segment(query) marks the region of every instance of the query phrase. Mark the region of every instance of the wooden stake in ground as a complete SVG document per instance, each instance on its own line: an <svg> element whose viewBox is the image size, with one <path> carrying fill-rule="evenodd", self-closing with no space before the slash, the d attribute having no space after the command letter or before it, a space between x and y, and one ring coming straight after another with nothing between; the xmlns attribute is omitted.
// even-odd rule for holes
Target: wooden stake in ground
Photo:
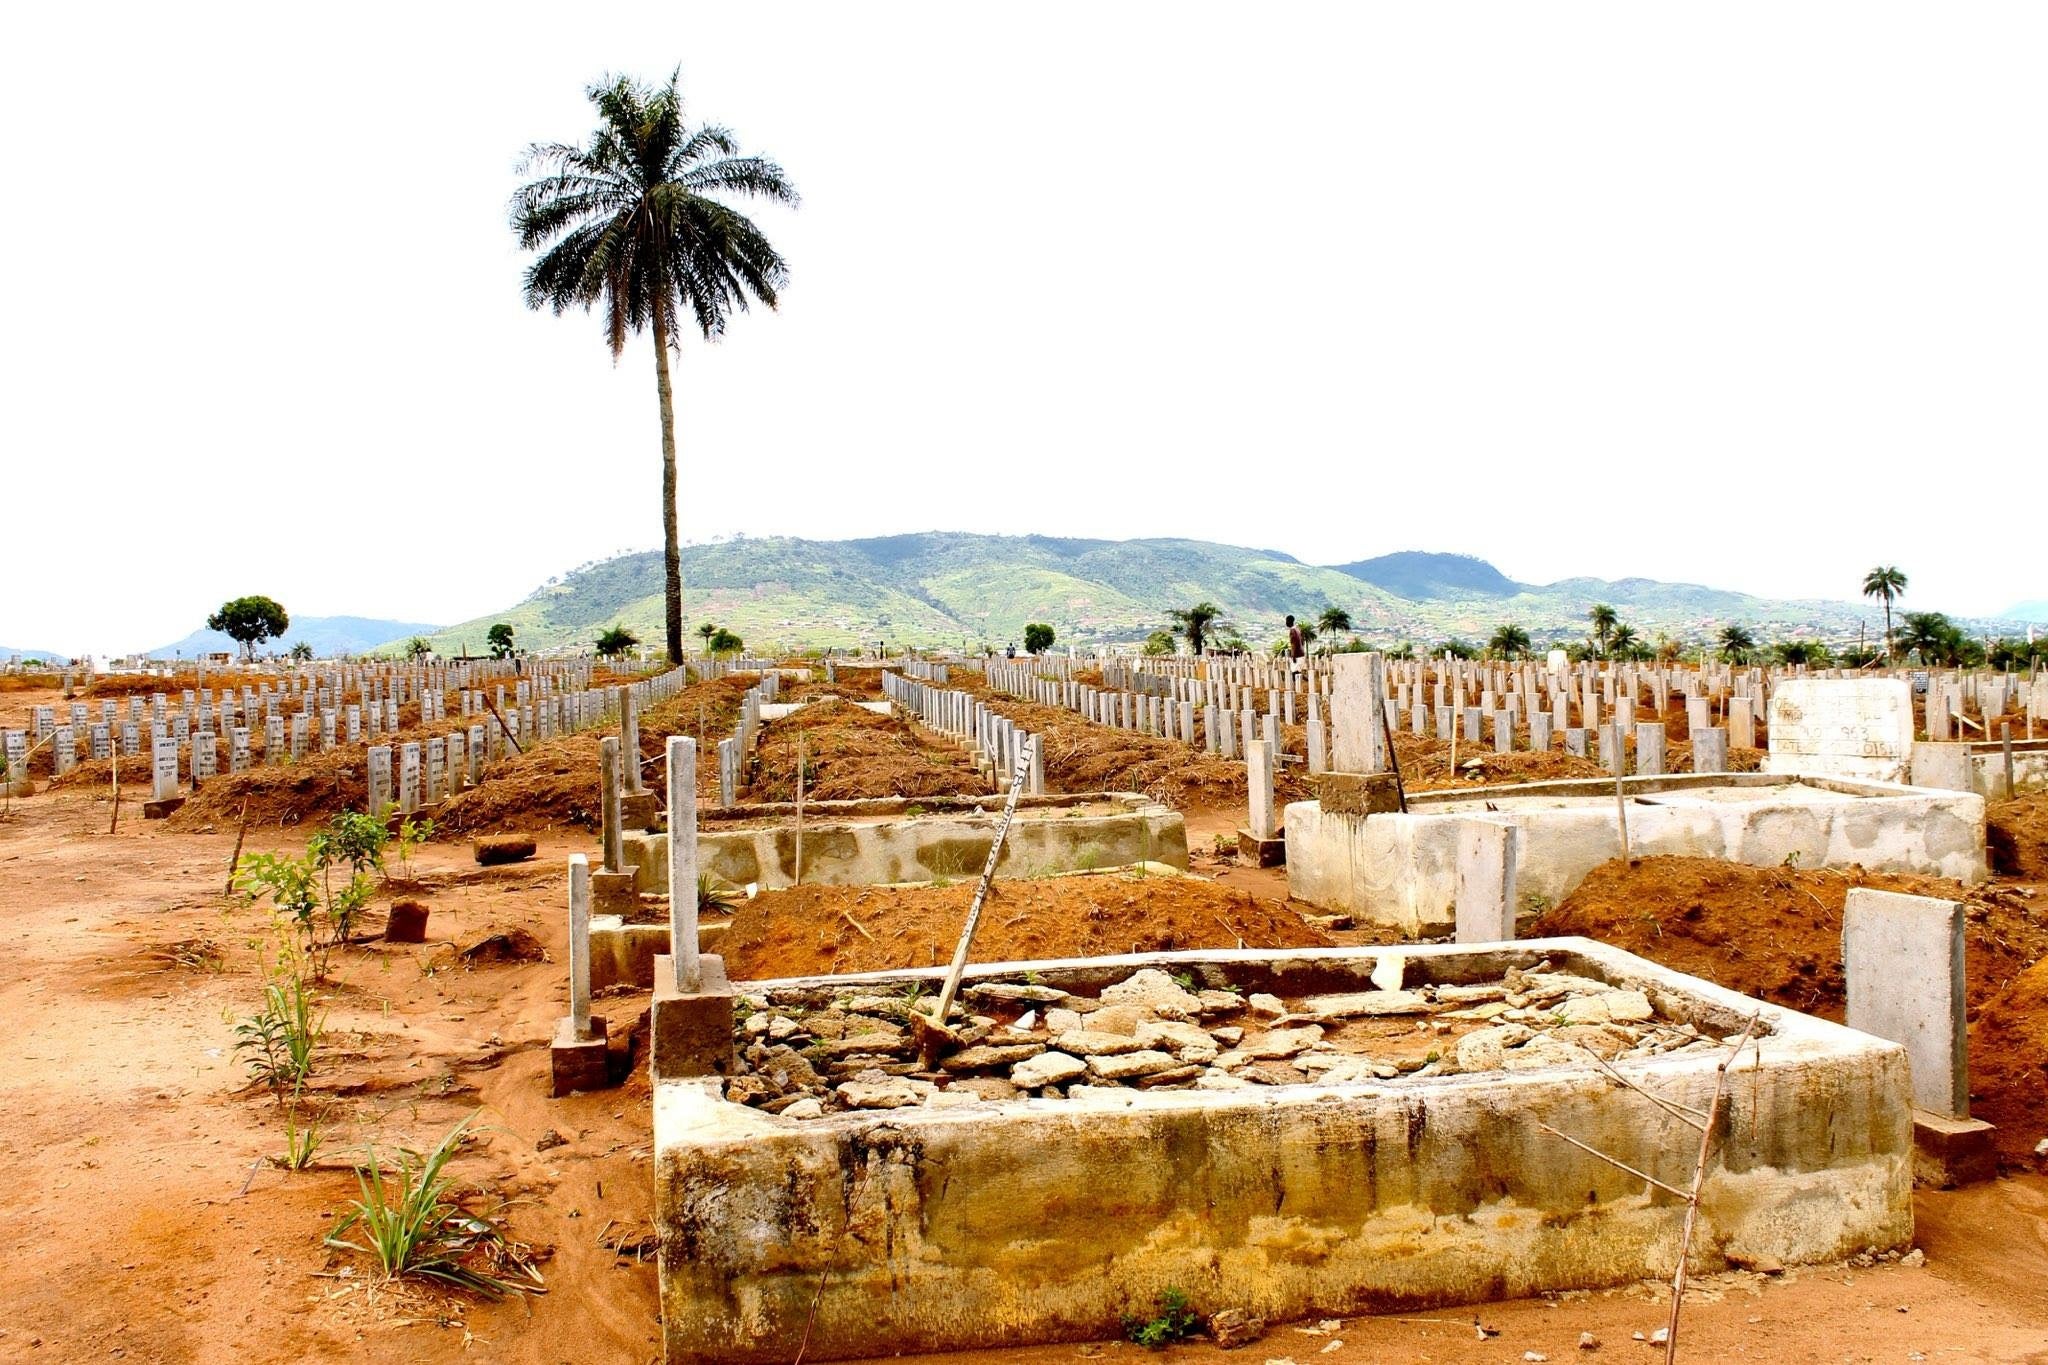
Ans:
<svg viewBox="0 0 2048 1365"><path fill-rule="evenodd" d="M1008 797L996 828L989 852L942 990L931 1014L912 1008L910 1014L920 1051L928 1068L935 1059L936 1050L943 1042L958 1041L946 1022L968 960L972 943L997 864L1029 773L1029 746L1019 746L1018 760L1013 773Z"/></svg>
<svg viewBox="0 0 2048 1365"><path fill-rule="evenodd" d="M110 746L110 773L112 789L112 815L110 820L109 835L113 834L117 828L120 805L120 791L118 777L119 741Z"/></svg>
<svg viewBox="0 0 2048 1365"><path fill-rule="evenodd" d="M1715 1091L1708 1110L1703 1116L1688 1107L1650 1093L1595 1056L1612 1079L1652 1101L1669 1114L1701 1132L1701 1142L1689 1191L1681 1190L1540 1121L1538 1128L1686 1202L1686 1212L1672 1285L1672 1295L1664 1342L1666 1365L1675 1365L1679 1322L1686 1285L1690 1247L1697 1222L1701 1194L1715 1134L1726 1096L1728 1069L1751 1042L1762 1016L1753 1014L1717 1066Z"/></svg>
<svg viewBox="0 0 2048 1365"><path fill-rule="evenodd" d="M1400 813L1407 813L1408 809L1405 796L1405 789L1388 714L1388 708L1383 705L1381 709L1383 730L1389 760L1396 785L1398 808Z"/></svg>
<svg viewBox="0 0 2048 1365"><path fill-rule="evenodd" d="M795 820L795 867L793 885L800 886L802 882L803 862L803 826L805 783L805 736L799 732L796 781Z"/></svg>
<svg viewBox="0 0 2048 1365"><path fill-rule="evenodd" d="M523 750L517 738L499 713L494 703L486 698L483 703L500 726L500 731L511 745L516 754L523 754Z"/></svg>
<svg viewBox="0 0 2048 1365"><path fill-rule="evenodd" d="M248 810L248 801L245 797L240 810L237 837L229 865L224 895L232 895L241 852L246 834Z"/></svg>

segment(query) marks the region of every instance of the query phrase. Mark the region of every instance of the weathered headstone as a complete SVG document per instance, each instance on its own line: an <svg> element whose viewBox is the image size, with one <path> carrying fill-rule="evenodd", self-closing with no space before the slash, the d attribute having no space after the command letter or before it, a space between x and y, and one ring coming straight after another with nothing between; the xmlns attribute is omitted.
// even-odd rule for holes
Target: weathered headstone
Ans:
<svg viewBox="0 0 2048 1365"><path fill-rule="evenodd" d="M1796 678L1778 682L1769 702L1769 750L1763 766L1766 772L1892 782L1905 782L1915 733L1912 685L1903 679L1828 679Z"/></svg>
<svg viewBox="0 0 2048 1365"><path fill-rule="evenodd" d="M1915 1106L1946 1117L1968 1117L1968 1102L1964 908L1961 902L1859 888L1849 890L1843 913L1843 962L1847 988L1846 1019L1848 1026L1903 1045L1909 1054Z"/></svg>
<svg viewBox="0 0 2048 1365"><path fill-rule="evenodd" d="M1458 822L1455 918L1456 942L1465 943L1509 941L1515 939L1516 879L1519 833L1515 826L1498 820L1469 819Z"/></svg>

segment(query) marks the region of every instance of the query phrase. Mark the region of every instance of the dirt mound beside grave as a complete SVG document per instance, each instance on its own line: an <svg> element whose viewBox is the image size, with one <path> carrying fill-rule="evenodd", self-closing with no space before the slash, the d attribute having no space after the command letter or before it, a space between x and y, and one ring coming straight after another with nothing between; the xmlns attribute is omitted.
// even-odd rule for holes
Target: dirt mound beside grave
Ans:
<svg viewBox="0 0 2048 1365"><path fill-rule="evenodd" d="M839 800L871 797L985 794L990 788L962 748L927 731L921 731L897 716L875 714L841 698L816 701L763 727L757 749L752 781L742 796L747 801L794 801L800 740L806 772L806 800Z"/></svg>
<svg viewBox="0 0 2048 1365"><path fill-rule="evenodd" d="M1988 805L1987 810L1987 853L1994 872L2036 881L2048 881L2048 791Z"/></svg>
<svg viewBox="0 0 2048 1365"><path fill-rule="evenodd" d="M499 760L486 769L482 783L447 801L435 815L437 832L452 837L511 831L531 831L562 825L598 830L602 813L600 754L605 730L590 730L548 740ZM703 735L697 768L698 795L715 795L717 784L716 745L736 724L742 700L758 679L749 674L723 677L692 684L641 714L639 727L643 785L666 808L666 739L672 734Z"/></svg>
<svg viewBox="0 0 2048 1365"><path fill-rule="evenodd" d="M994 883L972 951L973 962L993 962L1203 948L1321 946L1333 942L1282 906L1211 882L1191 878L1117 873ZM763 894L741 904L719 943L730 975L739 980L942 965L951 958L975 888L972 880L942 887L859 887L807 886Z"/></svg>
<svg viewBox="0 0 2048 1365"><path fill-rule="evenodd" d="M1971 1114L1995 1125L2001 1155L2011 1162L2035 1162L2035 1146L2048 1138L2048 959L2033 965L1984 1006L1970 1032L1969 1076L1972 1095Z"/></svg>
<svg viewBox="0 0 2048 1365"><path fill-rule="evenodd" d="M179 831L235 827L245 812L250 828L280 827L323 822L335 812L365 809L368 784L366 746L358 745L310 755L295 763L279 766L263 766L210 779L169 818L168 827ZM148 767L138 761L138 767L147 776Z"/></svg>
<svg viewBox="0 0 2048 1365"><path fill-rule="evenodd" d="M883 669L836 667L833 681L825 680L822 664L808 664L814 673L811 682L784 683L777 699L783 701L807 701L830 697L839 697L851 700L879 700L884 696L881 680Z"/></svg>
<svg viewBox="0 0 2048 1365"><path fill-rule="evenodd" d="M1528 935L1583 935L1747 994L1835 1021L1842 1019L1845 1003L1840 935L1847 891L1857 886L1966 901L1966 969L1970 1007L1977 1009L2048 952L2048 900L2023 888L1992 886L1965 889L1955 882L1912 875L1819 869L1758 868L1708 859L1659 857L1601 864L1567 899L1541 916Z"/></svg>

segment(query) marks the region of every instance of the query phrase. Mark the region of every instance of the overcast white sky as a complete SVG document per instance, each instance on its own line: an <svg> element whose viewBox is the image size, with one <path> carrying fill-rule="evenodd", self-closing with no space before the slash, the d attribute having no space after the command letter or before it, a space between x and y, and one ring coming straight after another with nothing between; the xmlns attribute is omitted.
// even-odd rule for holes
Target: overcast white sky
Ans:
<svg viewBox="0 0 2048 1365"><path fill-rule="evenodd" d="M784 163L805 204L760 215L793 266L782 311L742 319L720 345L687 344L678 367L684 534L867 535L926 529L1216 538L1332 563L1410 547L1480 553L1520 580L1645 575L1781 595L1852 596L1863 569L1894 561L1912 576L1908 606L1984 614L2048 593L2041 524L2048 302L2048 10L2036 5L632 5L37 6L12 11L0 63L10 189L0 237L11 278L0 320L0 445L6 476L0 643L75 650L153 647L186 633L224 596L266 591L300 615L350 613L448 622L505 605L572 564L659 542L657 421L649 341L614 366L595 319L528 313L504 208L525 143L587 135L586 84L610 69L657 78L679 63L694 110Z"/></svg>

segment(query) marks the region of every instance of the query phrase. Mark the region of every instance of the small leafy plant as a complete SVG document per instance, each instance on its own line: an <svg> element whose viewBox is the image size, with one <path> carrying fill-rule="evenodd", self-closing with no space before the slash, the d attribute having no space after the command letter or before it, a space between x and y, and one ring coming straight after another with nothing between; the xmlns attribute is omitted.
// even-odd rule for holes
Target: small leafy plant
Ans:
<svg viewBox="0 0 2048 1365"><path fill-rule="evenodd" d="M1169 1286L1155 1300L1155 1315L1149 1319L1130 1314L1123 1315L1121 1322L1126 1339L1147 1349L1158 1350L1194 1335L1199 1326L1199 1319L1192 1309L1187 1293L1177 1287Z"/></svg>
<svg viewBox="0 0 2048 1365"><path fill-rule="evenodd" d="M697 882L698 914L729 914L735 910L739 893L737 889L708 872L699 872Z"/></svg>
<svg viewBox="0 0 2048 1365"><path fill-rule="evenodd" d="M397 1179L388 1182L372 1148L357 1172L361 1196L325 1239L326 1246L369 1255L386 1278L420 1277L491 1298L545 1288L538 1271L513 1247L496 1220L466 1211L452 1194L454 1183L445 1171L476 1114L458 1122L427 1155L401 1149Z"/></svg>
<svg viewBox="0 0 2048 1365"><path fill-rule="evenodd" d="M323 1143L325 1123L317 1116L301 1117L300 1088L296 1084L290 1100L285 1107L285 1152L278 1162L286 1169L298 1172L310 1166Z"/></svg>
<svg viewBox="0 0 2048 1365"><path fill-rule="evenodd" d="M431 818L405 819L400 825L396 840L397 860L401 879L410 881L412 876L411 856L434 834L435 826Z"/></svg>
<svg viewBox="0 0 2048 1365"><path fill-rule="evenodd" d="M330 953L351 937L357 916L368 903L375 888L369 873L382 870L386 831L374 818L344 811L332 818L327 829L309 838L305 855L295 858L275 853L256 854L247 860L237 882L252 901L268 896L279 914L290 925L314 980L326 980ZM345 870L348 879L337 886L337 879Z"/></svg>
<svg viewBox="0 0 2048 1365"><path fill-rule="evenodd" d="M287 1087L296 1092L313 1069L314 1057L324 1031L325 1013L317 1009L304 977L295 971L280 971L264 986L264 1003L257 1013L235 1025L237 1040L234 1047L254 1080L261 1082L281 1100Z"/></svg>

